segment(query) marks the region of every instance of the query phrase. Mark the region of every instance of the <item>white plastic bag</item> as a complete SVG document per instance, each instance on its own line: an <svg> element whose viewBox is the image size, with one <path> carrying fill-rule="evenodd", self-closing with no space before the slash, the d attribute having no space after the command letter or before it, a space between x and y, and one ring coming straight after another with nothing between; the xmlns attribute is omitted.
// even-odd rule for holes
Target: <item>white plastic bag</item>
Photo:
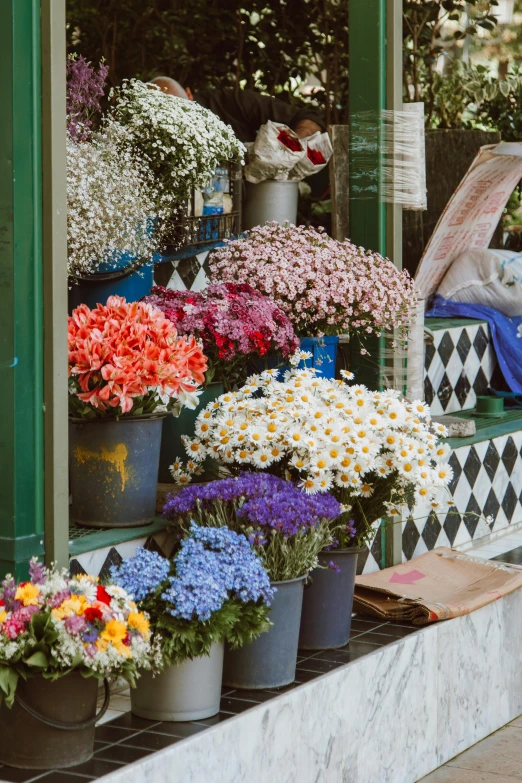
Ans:
<svg viewBox="0 0 522 783"><path fill-rule="evenodd" d="M265 180L287 180L289 173L306 154L306 150L296 133L284 124L269 121L259 129L248 163L244 171L245 177L248 181L256 184Z"/></svg>
<svg viewBox="0 0 522 783"><path fill-rule="evenodd" d="M522 315L522 256L519 252L491 249L473 249L459 255L449 268L438 289L438 293L447 299L470 304L484 305L492 308L509 317L517 317Z"/></svg>
<svg viewBox="0 0 522 783"><path fill-rule="evenodd" d="M301 140L306 149L306 153L289 174L289 179L294 180L301 180L317 173L327 165L333 153L333 149L331 143L328 133L318 131L313 135Z"/></svg>

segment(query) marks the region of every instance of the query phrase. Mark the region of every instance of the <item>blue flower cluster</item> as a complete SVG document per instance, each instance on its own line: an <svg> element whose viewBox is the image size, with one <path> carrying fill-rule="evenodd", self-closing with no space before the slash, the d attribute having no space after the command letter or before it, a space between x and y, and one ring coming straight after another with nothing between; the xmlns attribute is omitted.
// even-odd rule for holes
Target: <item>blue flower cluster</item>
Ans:
<svg viewBox="0 0 522 783"><path fill-rule="evenodd" d="M161 596L170 606L169 611L173 616L190 620L196 618L201 621L208 620L213 613L219 610L227 599L236 597L245 603L261 599L269 606L275 591L270 586L269 578L259 558L252 550L245 536L234 532L225 527L217 528L205 528L192 524L189 537L181 542L181 548L174 561L177 575L169 578L170 585Z"/></svg>
<svg viewBox="0 0 522 783"><path fill-rule="evenodd" d="M166 580L170 570L170 564L169 560L154 552L149 551L143 548L137 548L135 556L125 560L120 566L111 566L110 572L113 582L127 591L137 601L141 601L157 589L160 584Z"/></svg>
<svg viewBox="0 0 522 783"><path fill-rule="evenodd" d="M217 504L233 504L236 516L251 524L280 531L286 539L300 531L316 527L321 519L334 519L340 515L341 509L339 502L329 493L307 494L292 483L266 473L243 472L237 479L232 478L184 488L178 495L170 497L164 509L164 517L174 519L180 515L192 513L197 507L198 501L202 509L208 509Z"/></svg>

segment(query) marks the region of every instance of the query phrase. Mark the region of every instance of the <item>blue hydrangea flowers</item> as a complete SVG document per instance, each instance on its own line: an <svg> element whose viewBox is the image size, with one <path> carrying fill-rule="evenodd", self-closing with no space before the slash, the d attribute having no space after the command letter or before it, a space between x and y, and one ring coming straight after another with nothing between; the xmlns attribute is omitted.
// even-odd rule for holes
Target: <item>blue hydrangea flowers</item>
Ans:
<svg viewBox="0 0 522 783"><path fill-rule="evenodd" d="M137 602L142 601L156 590L168 577L170 570L170 564L168 560L160 555L142 548L137 548L135 556L126 560L119 566L110 566L111 577L114 583L126 590Z"/></svg>
<svg viewBox="0 0 522 783"><path fill-rule="evenodd" d="M253 551L246 537L227 528L205 528L192 524L189 536L181 542L181 547L171 564L169 560L156 553L140 548L136 549L136 555L111 568L111 576L115 584L125 589L139 602L162 590L160 595L167 605L166 610L173 616L188 620L206 621L223 606L225 601L235 598L244 603L262 601L269 607L275 592L260 559Z"/></svg>
<svg viewBox="0 0 522 783"><path fill-rule="evenodd" d="M274 592L259 557L254 554L245 536L234 532L225 527L219 528L202 528L192 524L190 531L191 535L181 542L181 549L174 561L176 575L169 577L169 586L160 596L170 605L168 610L173 616L189 619L196 617L201 621L208 620L213 613L219 610L227 599L235 597L245 603L262 599L268 606L271 602Z"/></svg>

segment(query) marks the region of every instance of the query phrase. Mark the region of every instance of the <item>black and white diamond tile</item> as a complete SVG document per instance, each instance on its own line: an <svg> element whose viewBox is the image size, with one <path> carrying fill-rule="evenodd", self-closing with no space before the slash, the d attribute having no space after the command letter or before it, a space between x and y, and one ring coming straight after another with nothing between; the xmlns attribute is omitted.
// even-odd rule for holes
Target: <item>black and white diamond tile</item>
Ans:
<svg viewBox="0 0 522 783"><path fill-rule="evenodd" d="M125 559L133 556L138 547L145 547L153 551L162 552L168 557L172 551L172 534L165 530L156 533L152 536L138 538L75 555L70 560L69 567L72 574L88 574L99 577L102 582L109 578L111 565L118 565Z"/></svg>
<svg viewBox="0 0 522 783"><path fill-rule="evenodd" d="M440 506L435 510L427 503L419 503L403 523L403 560L407 560L440 546L459 546L522 521L522 431L454 449L450 459L454 472L454 478L448 490L440 490L437 500Z"/></svg>
<svg viewBox="0 0 522 783"><path fill-rule="evenodd" d="M425 362L425 399L430 404L433 415L441 415L474 408L476 403L476 396L486 394L497 364L494 349L490 338L488 325L484 323L433 330L434 342L426 345ZM426 327L430 327L430 319L426 319Z"/></svg>
<svg viewBox="0 0 522 783"><path fill-rule="evenodd" d="M211 250L205 250L195 254L155 265L154 274L154 283L174 290L185 290L202 291L208 284L207 274L208 272L208 257Z"/></svg>

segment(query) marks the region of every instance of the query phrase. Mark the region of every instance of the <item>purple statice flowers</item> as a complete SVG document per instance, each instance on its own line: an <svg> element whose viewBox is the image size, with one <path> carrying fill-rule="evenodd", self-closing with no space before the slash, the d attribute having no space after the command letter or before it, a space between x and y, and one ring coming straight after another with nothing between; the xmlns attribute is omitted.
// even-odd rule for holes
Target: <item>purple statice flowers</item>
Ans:
<svg viewBox="0 0 522 783"><path fill-rule="evenodd" d="M89 137L92 124L91 117L101 110L100 99L104 94L104 89L109 67L101 62L97 69L82 56L70 55L67 60L66 67L66 104L68 133L74 141L84 141Z"/></svg>
<svg viewBox="0 0 522 783"><path fill-rule="evenodd" d="M286 539L300 532L317 526L322 519L334 519L340 515L341 509L339 502L329 493L309 495L290 482L266 473L244 472L238 477L183 488L178 495L170 497L165 505L163 515L168 519L174 520L198 512L202 514L206 512L224 519L230 518L246 527L253 527L280 532Z"/></svg>

